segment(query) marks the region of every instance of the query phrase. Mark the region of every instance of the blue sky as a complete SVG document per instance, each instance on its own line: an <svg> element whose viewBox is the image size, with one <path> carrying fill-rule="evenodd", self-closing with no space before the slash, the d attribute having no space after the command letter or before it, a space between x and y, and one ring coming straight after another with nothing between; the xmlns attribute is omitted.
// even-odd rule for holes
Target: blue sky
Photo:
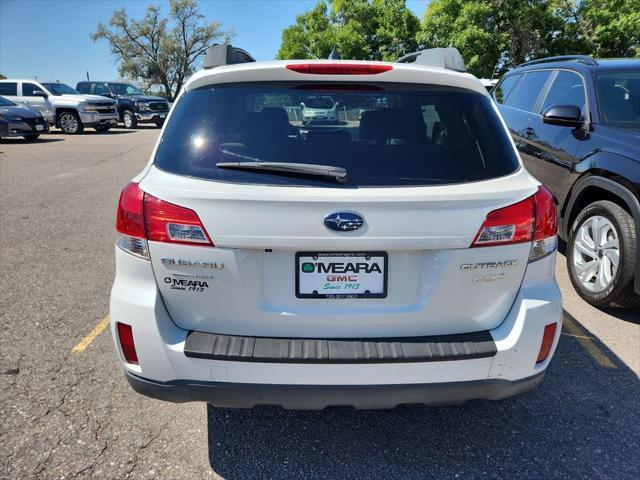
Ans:
<svg viewBox="0 0 640 480"><path fill-rule="evenodd" d="M41 80L59 80L75 87L76 82L84 78L88 69L92 79L113 80L118 78L116 61L110 53L106 41L93 43L90 37L99 22L108 23L114 9L125 7L130 16L140 18L149 4L161 5L164 12L168 11L168 2L159 0L0 0L0 72L10 78L37 78ZM224 29L233 28L237 34L233 43L248 50L259 60L273 59L279 47L281 31L295 20L295 16L314 6L316 0L200 0L200 9L207 19L221 21ZM421 18L428 0L408 0L407 5Z"/></svg>

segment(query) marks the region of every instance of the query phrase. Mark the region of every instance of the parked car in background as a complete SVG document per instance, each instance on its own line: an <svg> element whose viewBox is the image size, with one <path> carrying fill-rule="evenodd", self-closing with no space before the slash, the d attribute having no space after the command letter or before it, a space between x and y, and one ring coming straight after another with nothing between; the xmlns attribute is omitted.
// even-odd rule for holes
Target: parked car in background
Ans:
<svg viewBox="0 0 640 480"><path fill-rule="evenodd" d="M337 104L330 96L312 96L304 99L304 100L301 104L303 117L303 121L307 122L314 121L335 121L338 119L337 108Z"/></svg>
<svg viewBox="0 0 640 480"><path fill-rule="evenodd" d="M9 136L9 123L1 117L0 118L0 139L4 138Z"/></svg>
<svg viewBox="0 0 640 480"><path fill-rule="evenodd" d="M49 131L49 124L47 120L41 112L24 106L18 106L4 97L0 96L0 118L7 122L8 126L8 132L0 134L1 138L16 137L22 137L28 141L32 141L38 138L41 134Z"/></svg>
<svg viewBox="0 0 640 480"><path fill-rule="evenodd" d="M588 302L599 307L640 307L640 253L638 244L640 229L640 60L598 60L583 56L564 56L542 59L526 63L507 73L493 92L493 96L529 171L551 190L557 202L560 224L560 236L567 241L566 259L570 278L578 294Z"/></svg>
<svg viewBox="0 0 640 480"><path fill-rule="evenodd" d="M0 80L0 95L19 105L24 105L41 111L48 119L51 125L54 125L66 133L73 134L81 133L84 129L90 127L100 132L105 132L117 124L118 115L116 111L116 102L109 98L93 95L82 95L72 88L65 84L57 82L41 82L33 80L13 79Z"/></svg>
<svg viewBox="0 0 640 480"><path fill-rule="evenodd" d="M114 343L130 384L140 393L173 402L205 401L232 408L274 403L289 408L319 408L340 405L379 409L405 403L458 403L472 399L499 399L524 392L540 384L560 337L563 302L555 279L556 213L551 193L526 171L487 91L475 77L459 72L462 59L454 48L441 61L458 58L448 69L428 63L433 55L412 54L413 63L290 60L254 63L248 53L224 44L211 49L201 70L186 83L147 165L122 191L117 212L116 273L109 306ZM321 97L330 89L333 102L363 111L358 120L310 127L291 120L284 107Z"/></svg>
<svg viewBox="0 0 640 480"><path fill-rule="evenodd" d="M130 84L118 82L88 81L78 82L76 89L81 93L101 95L115 99L117 103L119 118L126 128L135 128L138 124L153 123L158 127L162 126L165 120L169 110L169 105L166 99L160 97L147 95L137 87Z"/></svg>

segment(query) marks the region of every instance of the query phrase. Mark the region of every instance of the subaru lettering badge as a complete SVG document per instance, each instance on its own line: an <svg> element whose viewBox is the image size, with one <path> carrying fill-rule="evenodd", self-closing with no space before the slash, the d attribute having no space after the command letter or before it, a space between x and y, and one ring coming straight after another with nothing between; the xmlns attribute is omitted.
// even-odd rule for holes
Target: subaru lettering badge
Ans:
<svg viewBox="0 0 640 480"><path fill-rule="evenodd" d="M331 230L342 232L354 231L362 227L365 223L364 218L357 214L348 212L337 212L326 216L324 219L324 225Z"/></svg>

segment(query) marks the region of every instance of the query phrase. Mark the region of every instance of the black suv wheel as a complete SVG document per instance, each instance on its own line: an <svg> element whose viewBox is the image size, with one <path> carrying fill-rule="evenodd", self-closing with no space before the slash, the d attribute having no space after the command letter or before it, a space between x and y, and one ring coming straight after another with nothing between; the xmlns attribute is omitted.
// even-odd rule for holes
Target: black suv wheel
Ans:
<svg viewBox="0 0 640 480"><path fill-rule="evenodd" d="M637 251L637 234L632 216L617 204L610 201L597 201L584 208L576 218L571 229L567 246L567 266L572 284L580 296L589 303L597 307L614 307L631 308L640 306L640 297L635 294L633 285Z"/></svg>
<svg viewBox="0 0 640 480"><path fill-rule="evenodd" d="M125 128L129 129L136 128L137 126L137 120L133 111L126 109L122 112L122 121L125 127Z"/></svg>

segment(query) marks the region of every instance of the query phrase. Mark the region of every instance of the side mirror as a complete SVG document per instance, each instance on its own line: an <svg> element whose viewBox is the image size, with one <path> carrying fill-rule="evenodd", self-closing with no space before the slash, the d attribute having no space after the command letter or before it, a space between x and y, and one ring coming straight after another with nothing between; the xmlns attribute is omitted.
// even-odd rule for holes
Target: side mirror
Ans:
<svg viewBox="0 0 640 480"><path fill-rule="evenodd" d="M32 96L36 96L46 98L48 97L48 94L41 90L36 90L32 91Z"/></svg>
<svg viewBox="0 0 640 480"><path fill-rule="evenodd" d="M547 124L560 126L573 127L579 127L583 126L585 122L582 116L580 107L573 105L558 105L549 107L542 115L542 121Z"/></svg>

